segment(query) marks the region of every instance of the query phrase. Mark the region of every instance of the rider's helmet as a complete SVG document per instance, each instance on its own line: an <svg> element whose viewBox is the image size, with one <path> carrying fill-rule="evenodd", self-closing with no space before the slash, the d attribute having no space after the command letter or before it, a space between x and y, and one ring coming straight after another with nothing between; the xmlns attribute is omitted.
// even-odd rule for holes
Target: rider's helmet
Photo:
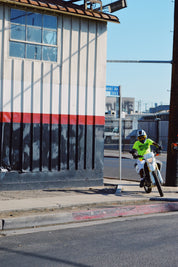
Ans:
<svg viewBox="0 0 178 267"><path fill-rule="evenodd" d="M147 139L147 135L145 131L141 129L137 131L137 137L140 142L145 143L146 139Z"/></svg>

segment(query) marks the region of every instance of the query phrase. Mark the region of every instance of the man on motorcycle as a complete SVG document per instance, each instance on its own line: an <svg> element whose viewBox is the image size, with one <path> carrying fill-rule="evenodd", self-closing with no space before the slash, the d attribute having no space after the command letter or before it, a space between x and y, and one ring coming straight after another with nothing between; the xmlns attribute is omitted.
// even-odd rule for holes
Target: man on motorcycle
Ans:
<svg viewBox="0 0 178 267"><path fill-rule="evenodd" d="M141 129L137 131L137 137L138 141L135 142L130 153L132 154L133 158L137 159L138 172L139 172L141 179L140 183L140 187L143 187L144 185L144 165L145 161L144 159L140 157L138 159L138 155L142 156L150 152L151 151L150 146L153 145L160 149L161 151L161 146L152 140L148 138L147 139L147 135L145 131Z"/></svg>

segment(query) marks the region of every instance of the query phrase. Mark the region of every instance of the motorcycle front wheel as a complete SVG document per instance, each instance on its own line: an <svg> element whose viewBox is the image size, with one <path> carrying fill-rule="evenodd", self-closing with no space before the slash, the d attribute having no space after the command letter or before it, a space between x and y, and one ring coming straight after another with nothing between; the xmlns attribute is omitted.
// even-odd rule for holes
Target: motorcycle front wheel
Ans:
<svg viewBox="0 0 178 267"><path fill-rule="evenodd" d="M151 193L152 189L152 187L150 186L145 185L144 188L145 192L147 193Z"/></svg>
<svg viewBox="0 0 178 267"><path fill-rule="evenodd" d="M152 173L155 180L156 185L159 193L162 198L164 196L161 186L160 182L155 171L152 172Z"/></svg>
<svg viewBox="0 0 178 267"><path fill-rule="evenodd" d="M149 178L146 178L146 180L144 184L144 189L146 193L150 193L152 191L151 182L148 182L147 179Z"/></svg>

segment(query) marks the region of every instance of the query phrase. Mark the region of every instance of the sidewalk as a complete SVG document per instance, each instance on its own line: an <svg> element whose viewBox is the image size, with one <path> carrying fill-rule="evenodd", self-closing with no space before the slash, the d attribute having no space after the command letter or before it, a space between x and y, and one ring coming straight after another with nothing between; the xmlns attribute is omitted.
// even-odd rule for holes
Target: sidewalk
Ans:
<svg viewBox="0 0 178 267"><path fill-rule="evenodd" d="M40 190L18 191L2 191L0 195L0 224L1 234L5 233L9 230L14 230L26 228L31 228L43 226L63 224L83 221L117 217L156 213L174 211L178 211L178 187L163 187L164 197L160 198L156 188L153 188L153 192L149 194L144 193L144 189L140 188L138 182L123 181L112 179L104 179L105 185L100 187L86 188L79 188ZM116 190L116 184L122 187L122 192L118 195L115 194Z"/></svg>

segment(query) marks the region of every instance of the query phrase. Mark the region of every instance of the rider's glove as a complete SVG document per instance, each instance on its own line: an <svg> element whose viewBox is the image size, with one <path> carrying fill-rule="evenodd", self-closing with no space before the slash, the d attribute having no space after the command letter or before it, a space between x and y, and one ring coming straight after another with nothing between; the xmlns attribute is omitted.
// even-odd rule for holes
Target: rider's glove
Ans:
<svg viewBox="0 0 178 267"><path fill-rule="evenodd" d="M160 150L162 150L162 146L159 145L158 148Z"/></svg>
<svg viewBox="0 0 178 267"><path fill-rule="evenodd" d="M132 149L132 150L128 152L131 153L134 159L136 159L138 154L137 155L137 150L136 149Z"/></svg>
<svg viewBox="0 0 178 267"><path fill-rule="evenodd" d="M136 159L137 158L137 154L135 153L133 153L133 158Z"/></svg>

